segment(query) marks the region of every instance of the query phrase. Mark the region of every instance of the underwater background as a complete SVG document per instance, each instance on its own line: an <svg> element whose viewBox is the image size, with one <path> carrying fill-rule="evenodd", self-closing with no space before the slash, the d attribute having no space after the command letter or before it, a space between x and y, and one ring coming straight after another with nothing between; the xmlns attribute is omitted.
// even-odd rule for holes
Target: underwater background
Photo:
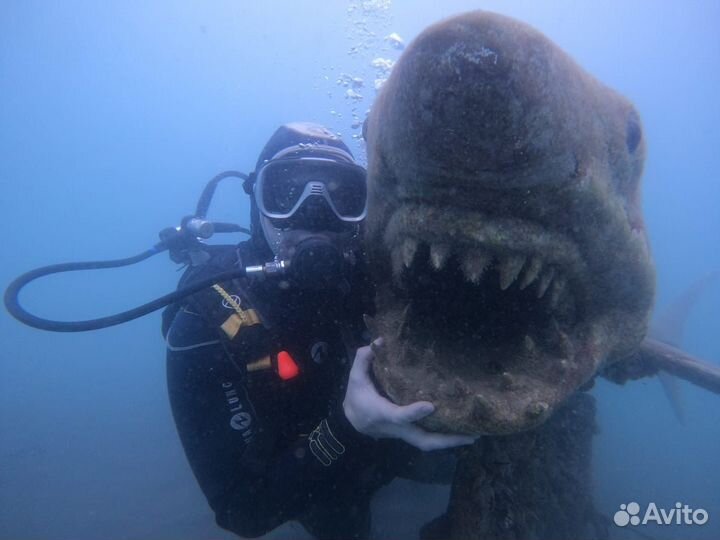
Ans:
<svg viewBox="0 0 720 540"><path fill-rule="evenodd" d="M192 212L206 180L226 168L250 172L265 141L280 124L300 119L326 123L344 136L358 156L364 155L357 122L363 120L384 74L378 59L396 59L401 52L383 37L395 32L408 42L426 26L446 16L477 8L505 13L533 25L571 54L585 69L632 100L642 115L649 152L644 179L644 210L658 272L657 312L697 279L720 266L720 2L716 0L490 1L446 0L344 1L63 1L0 1L0 214L3 227L0 287L30 268L57 262L125 257L155 244L158 232ZM0 312L0 539L161 539L234 538L215 526L213 517L189 469L175 431L166 394L165 355L159 312L115 328L80 334L51 334L23 326ZM593 391L598 400L600 432L594 443L595 490L598 509L609 516L630 500L671 509L677 501L709 512L709 522L702 526L611 527L611 538L638 538L636 530L653 538L720 539L720 397L680 382L686 421L678 422L657 378L616 386L600 379ZM53 276L31 285L21 298L29 309L52 319L90 318L126 309L172 290L179 276L176 266L163 255L127 269ZM398 481L378 494L374 506L374 538L415 538L418 527L442 511L449 490ZM688 322L683 348L709 361L720 363L720 283L715 283L699 301ZM248 199L237 183L221 186L211 215L248 226ZM274 538L308 538L301 526L290 523L268 536Z"/></svg>

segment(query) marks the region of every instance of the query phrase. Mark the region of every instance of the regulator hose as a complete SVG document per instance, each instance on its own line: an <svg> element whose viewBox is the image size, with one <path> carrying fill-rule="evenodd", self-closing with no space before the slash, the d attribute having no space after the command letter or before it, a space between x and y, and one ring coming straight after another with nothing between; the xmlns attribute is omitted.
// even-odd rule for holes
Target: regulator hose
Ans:
<svg viewBox="0 0 720 540"><path fill-rule="evenodd" d="M48 275L66 272L124 267L140 262L167 249L161 243L135 256L117 260L80 262L56 264L35 269L19 276L7 288L4 295L4 305L11 315L24 324L39 329L57 332L80 332L100 329L121 324L136 319L166 306L198 291L219 282L245 276L247 271L243 268L238 268L198 281L132 309L109 316L80 321L60 321L43 318L30 313L20 305L18 296L21 290L32 281Z"/></svg>
<svg viewBox="0 0 720 540"><path fill-rule="evenodd" d="M132 309L105 317L80 321L59 321L43 318L32 314L22 307L19 301L19 293L28 283L45 276L65 272L117 268L132 265L165 251L169 251L171 260L185 265L193 262L193 254L200 247L199 239L207 239L216 233L230 233L239 232L250 234L250 229L230 223L206 221L206 217L218 184L226 178L236 178L247 182L250 176L237 171L225 171L213 177L206 185L197 204L196 213L183 219L180 227L169 227L160 232L161 241L149 249L135 256L114 260L65 263L46 266L29 271L16 278L7 288L4 295L4 304L9 313L19 321L29 326L43 330L59 332L77 332L95 330L121 324L143 316L157 310L218 282L246 276L250 273L275 273L285 271L285 266L281 263L270 263L263 266L233 269L191 284Z"/></svg>

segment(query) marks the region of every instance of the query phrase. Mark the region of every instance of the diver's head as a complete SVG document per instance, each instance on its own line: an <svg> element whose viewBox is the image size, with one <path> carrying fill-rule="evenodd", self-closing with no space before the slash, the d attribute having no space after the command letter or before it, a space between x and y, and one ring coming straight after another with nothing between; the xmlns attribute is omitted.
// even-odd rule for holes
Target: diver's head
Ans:
<svg viewBox="0 0 720 540"><path fill-rule="evenodd" d="M252 231L255 244L269 249L277 260L295 260L295 266L308 261L309 253L322 260L313 262L319 272L324 264L331 266L339 264L331 261L330 251L334 250L340 258L348 257L359 248L359 227L366 214L367 189L365 169L356 163L349 149L340 138L324 127L313 123L291 123L280 127L266 144L258 160L252 183Z"/></svg>

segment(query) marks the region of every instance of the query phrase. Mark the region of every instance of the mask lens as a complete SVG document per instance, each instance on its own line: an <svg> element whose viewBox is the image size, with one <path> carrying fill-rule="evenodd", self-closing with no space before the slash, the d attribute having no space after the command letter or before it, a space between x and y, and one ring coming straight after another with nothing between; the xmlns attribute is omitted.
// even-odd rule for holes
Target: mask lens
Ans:
<svg viewBox="0 0 720 540"><path fill-rule="evenodd" d="M307 179L300 174L302 169L296 161L280 161L266 165L263 172L264 176L261 194L265 208L269 213L284 214L289 213L298 201L303 192Z"/></svg>
<svg viewBox="0 0 720 540"><path fill-rule="evenodd" d="M360 167L349 165L334 168L331 175L326 181L326 185L328 193L338 214L342 217L357 217L361 215L365 208L367 195L366 186L365 171Z"/></svg>

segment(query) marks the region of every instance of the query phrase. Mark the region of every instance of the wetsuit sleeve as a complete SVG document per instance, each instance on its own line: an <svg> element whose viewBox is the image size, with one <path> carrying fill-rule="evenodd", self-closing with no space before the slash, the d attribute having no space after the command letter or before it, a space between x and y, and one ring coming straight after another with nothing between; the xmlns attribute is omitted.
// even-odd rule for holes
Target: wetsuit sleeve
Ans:
<svg viewBox="0 0 720 540"><path fill-rule="evenodd" d="M199 315L181 309L173 320L167 336L168 348L167 369L169 394L174 419L188 459L199 484L215 514L219 525L245 537L257 537L287 521L301 517L309 501L333 500L333 494L339 484L352 481L372 458L375 441L355 431L338 407L334 407L312 432L286 444L278 444L283 428L281 420L271 414L258 414L258 402L268 398L256 395L246 383L246 376L228 360L222 343ZM272 402L261 402L263 412L272 409ZM254 345L249 343L248 352Z"/></svg>

